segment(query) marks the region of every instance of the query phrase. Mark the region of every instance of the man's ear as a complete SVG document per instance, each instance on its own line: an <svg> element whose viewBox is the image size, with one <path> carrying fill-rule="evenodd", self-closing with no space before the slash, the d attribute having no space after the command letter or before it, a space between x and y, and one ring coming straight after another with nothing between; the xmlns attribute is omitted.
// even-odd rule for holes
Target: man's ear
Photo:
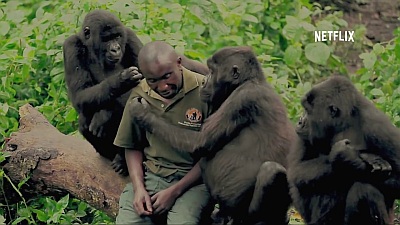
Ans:
<svg viewBox="0 0 400 225"><path fill-rule="evenodd" d="M177 60L177 64L180 65L182 64L182 57L180 56L178 56Z"/></svg>

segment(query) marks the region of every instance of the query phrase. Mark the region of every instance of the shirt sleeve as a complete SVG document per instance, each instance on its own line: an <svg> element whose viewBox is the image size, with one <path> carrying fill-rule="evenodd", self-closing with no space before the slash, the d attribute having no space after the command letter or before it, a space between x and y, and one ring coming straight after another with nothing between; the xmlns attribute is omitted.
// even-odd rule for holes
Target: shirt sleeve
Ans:
<svg viewBox="0 0 400 225"><path fill-rule="evenodd" d="M133 98L138 96L133 90L130 96L124 109L123 115L113 144L119 147L132 149L139 150L143 150L148 144L145 131L142 129L140 129L138 125L134 123L128 112L130 101Z"/></svg>

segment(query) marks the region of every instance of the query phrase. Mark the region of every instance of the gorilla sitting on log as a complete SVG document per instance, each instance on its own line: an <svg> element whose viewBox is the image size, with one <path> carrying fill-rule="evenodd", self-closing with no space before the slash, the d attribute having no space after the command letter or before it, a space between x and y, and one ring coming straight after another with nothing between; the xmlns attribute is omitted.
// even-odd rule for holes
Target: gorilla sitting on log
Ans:
<svg viewBox="0 0 400 225"><path fill-rule="evenodd" d="M297 129L298 139L290 153L288 159L289 164L288 177L293 204L302 216L307 224L342 225L350 225L366 224L370 225L393 224L392 209L395 199L400 197L400 179L399 175L400 163L400 130L392 125L388 117L376 107L356 89L348 78L341 76L334 76L313 87L303 98L301 102L306 114L301 120Z"/></svg>
<svg viewBox="0 0 400 225"><path fill-rule="evenodd" d="M112 145L122 116L123 110L132 88L137 85L142 77L137 71L138 63L137 59L139 51L143 45L134 32L130 29L124 26L116 16L107 11L101 10L95 10L87 14L83 22L82 30L77 34L71 36L65 40L63 47L64 58L65 76L69 97L73 106L79 114L79 131L93 146L99 154L113 161L112 165L116 172L127 175L127 169L123 149ZM206 66L198 62L189 59L182 55L182 65L189 69L205 75L209 72Z"/></svg>
<svg viewBox="0 0 400 225"><path fill-rule="evenodd" d="M214 199L219 203L221 212L226 215L232 216L234 223L252 224L258 222L277 225L282 224L287 224L287 211L291 201L286 176L286 157L296 135L293 127L287 116L286 109L280 98L266 81L260 65L251 48L247 47L226 47L216 52L207 62L211 73L206 80L200 93L203 101L208 102L213 110L212 115L204 121L200 132L193 131L170 125L150 111L148 104L144 99L134 99L130 111L135 120L148 131L160 136L167 142L178 149L191 152L203 157L200 164L204 181Z"/></svg>

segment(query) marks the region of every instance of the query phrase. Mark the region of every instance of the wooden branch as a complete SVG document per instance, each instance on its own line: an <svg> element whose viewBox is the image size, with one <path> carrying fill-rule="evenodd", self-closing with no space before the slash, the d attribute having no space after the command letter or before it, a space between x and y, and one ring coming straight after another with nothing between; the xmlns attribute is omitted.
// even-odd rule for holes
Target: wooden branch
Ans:
<svg viewBox="0 0 400 225"><path fill-rule="evenodd" d="M26 104L20 108L19 112L20 116L20 126L18 132L13 133L3 149L11 155L3 166L6 173L16 185L21 181L29 177L28 181L21 188L24 197L36 196L40 194L60 197L68 193L71 195L88 203L92 206L106 213L114 219L118 211L118 203L119 197L125 185L129 181L128 177L123 177L114 172L110 161L100 156L88 142L81 138L62 134L56 128L51 125L43 115L30 105ZM20 201L21 199L6 181L3 194L0 198L0 202L5 203Z"/></svg>

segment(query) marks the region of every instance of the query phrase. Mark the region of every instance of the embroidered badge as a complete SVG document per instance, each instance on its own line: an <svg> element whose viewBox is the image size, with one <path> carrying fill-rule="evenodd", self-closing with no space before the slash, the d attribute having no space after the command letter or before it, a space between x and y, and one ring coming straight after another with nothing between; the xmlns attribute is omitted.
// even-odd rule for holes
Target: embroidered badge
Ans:
<svg viewBox="0 0 400 225"><path fill-rule="evenodd" d="M202 117L202 113L197 109L195 108L191 108L187 110L185 114L186 117L189 121L194 123L197 122L201 121Z"/></svg>

